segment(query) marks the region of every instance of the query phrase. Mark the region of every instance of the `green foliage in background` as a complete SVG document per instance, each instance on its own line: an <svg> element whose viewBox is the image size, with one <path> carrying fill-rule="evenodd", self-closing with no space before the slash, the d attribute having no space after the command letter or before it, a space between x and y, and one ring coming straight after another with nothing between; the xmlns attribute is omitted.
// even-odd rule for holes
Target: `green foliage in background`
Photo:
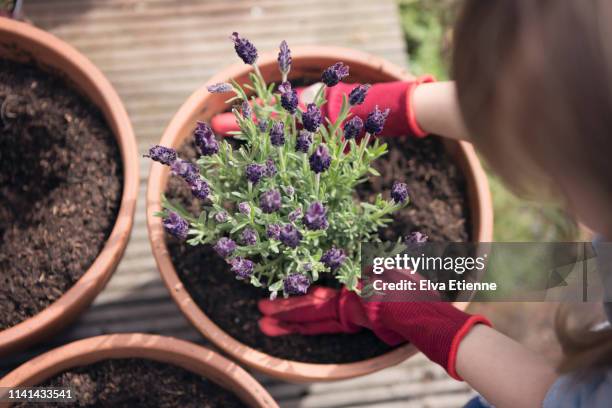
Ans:
<svg viewBox="0 0 612 408"><path fill-rule="evenodd" d="M448 62L450 55L451 28L454 20L457 8L455 0L399 0L401 21L410 61L410 67L413 73L418 75L425 74L434 74L438 80L448 80Z"/></svg>
<svg viewBox="0 0 612 408"><path fill-rule="evenodd" d="M412 72L417 75L428 73L435 75L438 80L449 80L449 72L452 37L452 28L460 3L456 0L398 0L401 21L409 56L409 65ZM538 204L521 199L506 188L498 177L488 172L495 213L495 222L494 237L496 241L566 241L576 239L578 234L575 224L556 206Z"/></svg>

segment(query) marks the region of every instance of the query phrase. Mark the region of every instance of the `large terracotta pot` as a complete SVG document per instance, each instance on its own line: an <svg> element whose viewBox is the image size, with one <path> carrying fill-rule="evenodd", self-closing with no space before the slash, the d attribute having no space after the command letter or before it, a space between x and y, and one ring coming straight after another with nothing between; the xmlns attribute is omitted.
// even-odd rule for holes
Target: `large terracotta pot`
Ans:
<svg viewBox="0 0 612 408"><path fill-rule="evenodd" d="M181 282L173 265L165 241L161 219L152 215L161 209L160 196L165 190L170 172L167 167L154 163L150 172L147 195L147 219L150 240L156 261L162 276L175 301L190 321L202 334L235 359L248 366L274 377L294 382L331 381L364 375L399 363L417 352L412 345L404 345L383 355L358 362L343 364L314 364L285 360L263 353L237 341L222 330L199 308ZM410 79L411 75L397 66L377 57L348 49L328 47L305 47L292 50L293 61L290 78L310 78L318 80L323 69L338 61L346 62L351 68L350 81L371 83ZM471 210L472 232L475 241L488 242L492 241L493 218L491 200L486 176L474 151L470 144L444 141L446 147L466 176ZM211 117L227 109L226 101L227 95L209 93L204 85L186 101L170 122L160 142L164 146L179 148L191 134L197 120L209 121ZM248 82L247 76L251 67L246 65L234 65L222 71L208 81L207 85L234 79L240 84ZM266 80L279 82L276 54L260 57L258 64ZM459 308L466 308L468 303L456 303Z"/></svg>
<svg viewBox="0 0 612 408"><path fill-rule="evenodd" d="M17 22L6 18L0 18L0 57L23 61L35 61L41 68L51 70L54 74L62 76L77 89L90 99L103 113L107 122L114 134L120 149L123 168L123 188L120 208L113 228L105 245L91 266L73 286L51 305L36 315L14 326L0 332L0 356L18 350L44 339L76 318L82 310L88 306L109 280L117 265L127 244L132 225L138 190L139 177L138 156L135 139L129 118L118 95L103 74L85 57L69 45L50 34L24 23Z"/></svg>
<svg viewBox="0 0 612 408"><path fill-rule="evenodd" d="M279 408L269 394L257 381L241 368L217 353L198 345L174 338L142 334L116 334L95 337L77 341L49 351L21 365L0 380L0 394L7 388L35 386L55 375L70 369L91 364L108 359L137 358L153 360L181 367L208 379L233 393L249 406L256 408Z"/></svg>

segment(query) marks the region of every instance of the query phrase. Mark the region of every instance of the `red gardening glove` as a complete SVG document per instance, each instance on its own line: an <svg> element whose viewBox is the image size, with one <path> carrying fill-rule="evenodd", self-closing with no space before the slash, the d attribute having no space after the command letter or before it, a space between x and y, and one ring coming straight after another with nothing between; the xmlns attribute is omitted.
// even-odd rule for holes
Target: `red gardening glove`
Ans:
<svg viewBox="0 0 612 408"><path fill-rule="evenodd" d="M406 135L418 137L423 137L428 134L418 126L411 101L414 89L420 84L434 81L433 76L424 76L412 81L404 81L381 83L375 84L370 88L363 104L352 107L351 112L365 121L368 114L377 106L381 109L390 109L390 113L386 120L384 128L380 136L393 136ZM325 117L329 118L332 122L336 120L340 112L343 95L347 95L359 84L348 84L340 82L336 86L326 89L326 95L327 103L322 106L322 112ZM222 113L212 118L211 125L216 134L227 135L231 131L239 130L232 113ZM305 88L296 88L300 102L300 108L304 111L304 104L302 98Z"/></svg>
<svg viewBox="0 0 612 408"><path fill-rule="evenodd" d="M456 357L459 343L475 324L481 323L491 326L490 322L484 317L479 315L471 315L461 311L449 303L432 301L408 302L378 302L366 301L354 292L343 289L339 291L330 288L314 286L303 296L272 300L260 300L259 308L263 315L259 322L260 329L268 336L277 336L295 333L306 335L330 333L355 333L364 328L370 329L384 342L393 346L409 341L413 344L431 360L444 367L453 378L461 380L455 369Z"/></svg>
<svg viewBox="0 0 612 408"><path fill-rule="evenodd" d="M428 134L418 125L412 104L412 97L414 89L421 84L435 81L432 75L425 75L413 81L404 81L380 83L371 86L363 104L352 107L351 113L365 121L368 115L377 105L381 110L389 108L390 112L385 122L383 130L379 136L399 136L406 135L416 137L423 137ZM340 113L343 95L348 95L358 84L348 84L340 82L336 86L326 89L326 95L327 103L322 106L323 114L334 122Z"/></svg>

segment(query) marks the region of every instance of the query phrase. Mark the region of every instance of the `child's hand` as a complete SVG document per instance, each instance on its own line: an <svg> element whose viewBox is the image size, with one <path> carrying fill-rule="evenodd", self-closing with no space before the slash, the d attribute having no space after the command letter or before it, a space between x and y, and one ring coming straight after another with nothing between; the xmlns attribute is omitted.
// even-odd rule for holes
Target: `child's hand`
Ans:
<svg viewBox="0 0 612 408"><path fill-rule="evenodd" d="M386 121L385 126L380 136L398 136L405 135L419 137L424 137L427 133L420 128L416 120L412 104L412 93L419 84L435 81L432 76L423 76L413 81L380 83L371 86L363 104L351 107L351 113L365 120L370 112L377 106L381 109L390 109L390 113ZM335 86L326 89L326 102L321 108L324 116L334 122L340 113L343 95L347 95L359 84L348 84L341 82ZM239 130L234 117L232 113L222 113L212 118L211 125L216 134L227 136L229 132ZM319 89L324 84L318 83L308 87L296 89L300 103L299 107L302 111L307 104L312 102Z"/></svg>
<svg viewBox="0 0 612 408"><path fill-rule="evenodd" d="M490 326L489 320L480 315L470 315L459 310L449 303L431 301L389 302L374 302L363 299L354 292L343 289L339 291L328 288L314 286L306 295L274 300L261 300L258 307L264 316L259 322L260 329L268 336L277 336L295 333L306 335L330 333L355 333L364 328L370 329L385 343L394 346L408 341L412 343L429 358L442 366L455 378L459 378L455 370L455 361L459 343L475 324L482 323ZM418 293L420 299L429 294Z"/></svg>

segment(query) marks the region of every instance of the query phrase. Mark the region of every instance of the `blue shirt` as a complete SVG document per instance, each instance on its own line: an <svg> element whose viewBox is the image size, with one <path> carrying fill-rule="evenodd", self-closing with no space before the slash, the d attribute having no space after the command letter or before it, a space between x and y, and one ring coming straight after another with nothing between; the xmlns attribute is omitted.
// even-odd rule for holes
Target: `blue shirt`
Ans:
<svg viewBox="0 0 612 408"><path fill-rule="evenodd" d="M559 378L551 387L547 394L543 403L543 408L582 408L586 407L593 408L600 408L612 406L612 371L608 370L607 372L597 374L585 381L574 381L570 375L566 375Z"/></svg>
<svg viewBox="0 0 612 408"><path fill-rule="evenodd" d="M543 408L597 408L612 407L612 368L604 372L594 374L586 380L577 380L570 374L562 376L555 381L547 393L543 402ZM612 300L612 252L603 250L601 243L604 241L599 237L592 243L597 254L597 267L604 289L605 300ZM465 408L488 408L493 407L485 400L479 396L469 401ZM610 322L612 322L612 302L604 302L604 309Z"/></svg>
<svg viewBox="0 0 612 408"><path fill-rule="evenodd" d="M580 381L574 379L571 374L560 377L551 387L547 394L543 403L543 408L579 408L587 407L592 408L608 407L612 406L612 369L608 371L596 374L586 380ZM594 248L597 254L597 267L604 288L606 300L609 300L612 289L612 253L603 250L601 243L604 241L600 238L596 238L593 243ZM604 307L609 321L612 321L612 302L604 302Z"/></svg>

